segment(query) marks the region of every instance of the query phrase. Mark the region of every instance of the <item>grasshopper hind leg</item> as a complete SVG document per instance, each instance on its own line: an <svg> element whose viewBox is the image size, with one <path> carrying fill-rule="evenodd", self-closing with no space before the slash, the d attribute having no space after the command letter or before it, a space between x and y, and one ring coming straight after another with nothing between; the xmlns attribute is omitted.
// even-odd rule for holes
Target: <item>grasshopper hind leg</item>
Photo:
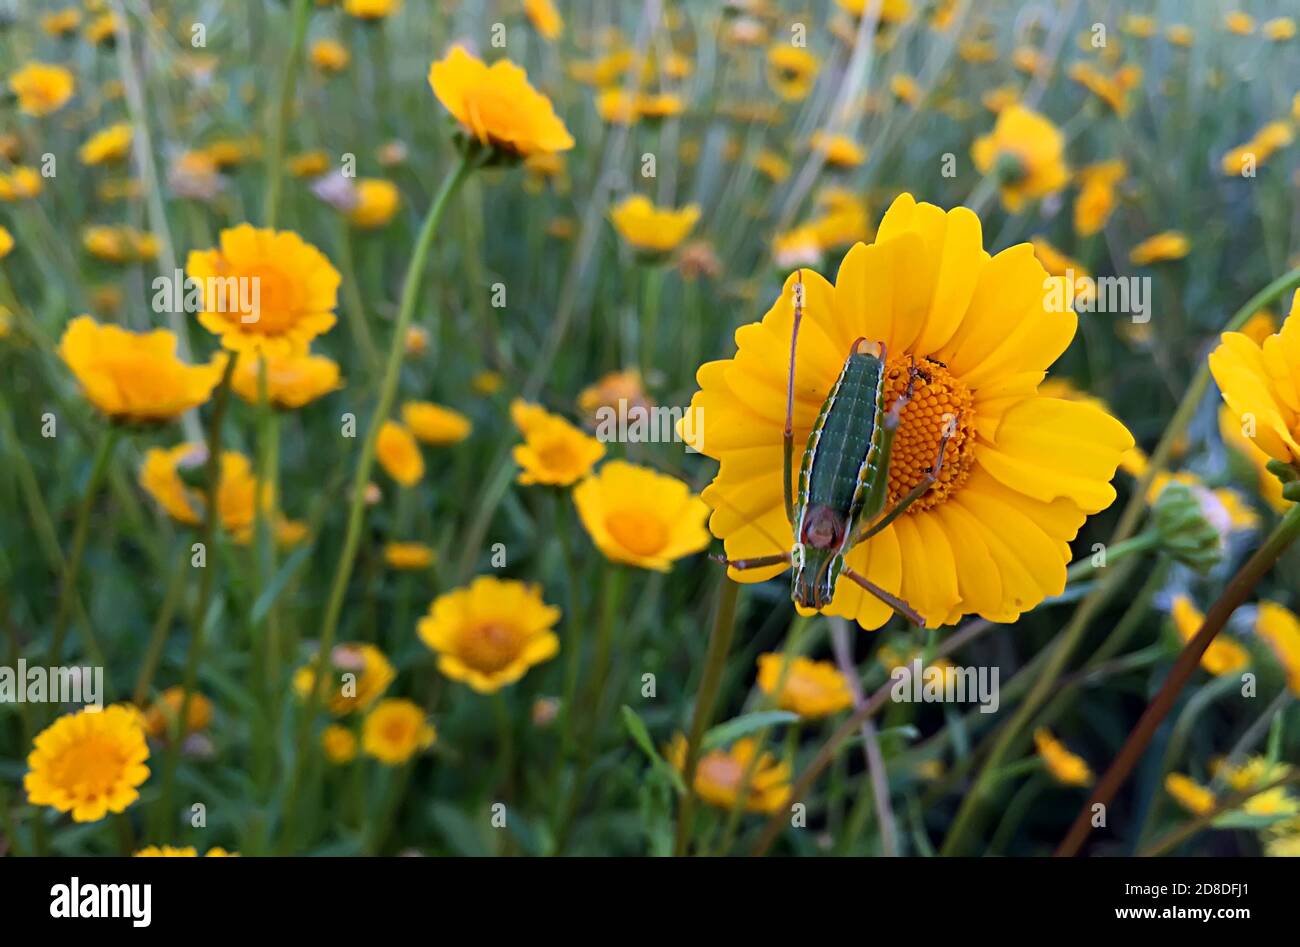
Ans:
<svg viewBox="0 0 1300 947"><path fill-rule="evenodd" d="M892 609L909 622L920 627L925 627L925 619L905 601L877 586L865 577L846 566L840 573L840 577L849 579Z"/></svg>

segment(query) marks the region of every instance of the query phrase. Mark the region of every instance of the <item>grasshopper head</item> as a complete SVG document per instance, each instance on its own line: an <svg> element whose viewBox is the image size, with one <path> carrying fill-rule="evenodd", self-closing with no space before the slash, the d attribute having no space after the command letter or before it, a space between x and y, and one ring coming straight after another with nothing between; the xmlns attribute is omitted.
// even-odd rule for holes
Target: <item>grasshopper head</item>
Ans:
<svg viewBox="0 0 1300 947"><path fill-rule="evenodd" d="M792 596L796 604L804 608L821 609L829 605L833 596L836 583L844 565L844 553L843 544L846 532L846 524L842 515L829 507L820 505L809 508L803 518L801 534L793 549Z"/></svg>

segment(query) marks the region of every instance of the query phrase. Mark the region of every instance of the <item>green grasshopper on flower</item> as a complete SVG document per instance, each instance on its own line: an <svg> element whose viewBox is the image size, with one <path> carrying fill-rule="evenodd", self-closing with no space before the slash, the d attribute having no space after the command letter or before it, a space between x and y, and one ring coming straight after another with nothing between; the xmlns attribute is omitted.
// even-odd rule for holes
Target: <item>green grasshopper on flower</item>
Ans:
<svg viewBox="0 0 1300 947"><path fill-rule="evenodd" d="M717 559L733 569L746 570L784 564L792 566L792 599L798 607L820 610L831 603L838 580L843 577L857 584L914 624L924 625L924 620L911 606L848 567L844 559L853 548L880 532L926 493L939 477L947 444L956 429L957 417L947 418L935 460L921 480L886 513L890 464L894 438L917 377L929 378L913 361L905 391L886 409L886 354L884 344L858 338L852 345L839 376L820 408L801 458L797 495L793 488L793 423L795 358L804 297L801 273L794 289L794 310L783 437L784 512L794 531L795 542L790 552L739 560Z"/></svg>

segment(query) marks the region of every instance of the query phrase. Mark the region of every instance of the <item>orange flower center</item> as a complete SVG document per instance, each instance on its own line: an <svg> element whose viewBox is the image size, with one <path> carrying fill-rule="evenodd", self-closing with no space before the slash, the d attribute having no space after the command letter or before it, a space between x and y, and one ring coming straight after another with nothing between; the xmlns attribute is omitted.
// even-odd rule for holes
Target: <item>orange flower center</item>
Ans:
<svg viewBox="0 0 1300 947"><path fill-rule="evenodd" d="M466 92L464 100L468 123L476 138L483 143L492 143L509 147L511 143L501 137L520 122L518 99L507 94L507 90L494 86L482 86Z"/></svg>
<svg viewBox="0 0 1300 947"><path fill-rule="evenodd" d="M570 442L566 440L557 439L546 442L536 449L537 455L544 468L553 471L568 471L577 465L577 459Z"/></svg>
<svg viewBox="0 0 1300 947"><path fill-rule="evenodd" d="M519 632L512 626L496 622L488 622L470 629L462 638L460 644L460 657L472 668L486 674L490 674L503 670L518 658L521 644Z"/></svg>
<svg viewBox="0 0 1300 947"><path fill-rule="evenodd" d="M917 372L910 400L902 412L892 451L886 510L890 509L924 479L934 465L945 430L951 429L938 479L923 496L909 508L909 512L929 509L941 503L965 482L974 464L974 412L972 392L944 366L934 361L918 358L915 363ZM907 388L912 361L911 354L890 358L887 363L885 404L890 407Z"/></svg>
<svg viewBox="0 0 1300 947"><path fill-rule="evenodd" d="M66 791L75 791L89 797L101 795L108 792L123 776L124 762L120 747L115 740L102 734L90 734L81 737L64 749L51 763L50 782Z"/></svg>
<svg viewBox="0 0 1300 947"><path fill-rule="evenodd" d="M740 787L744 774L744 769L739 761L725 753L715 752L701 758L697 766L700 779L719 787L733 789Z"/></svg>
<svg viewBox="0 0 1300 947"><path fill-rule="evenodd" d="M606 518L606 527L612 537L625 549L639 556L652 556L660 552L668 542L668 532L664 524L658 517L641 510L621 510L610 513Z"/></svg>
<svg viewBox="0 0 1300 947"><path fill-rule="evenodd" d="M292 327L297 318L297 295L293 282L280 270L274 266L254 265L237 274L242 285L235 288L236 298L227 300L228 311L233 311L247 332L270 335L280 334ZM256 314L255 321L243 321L244 316Z"/></svg>

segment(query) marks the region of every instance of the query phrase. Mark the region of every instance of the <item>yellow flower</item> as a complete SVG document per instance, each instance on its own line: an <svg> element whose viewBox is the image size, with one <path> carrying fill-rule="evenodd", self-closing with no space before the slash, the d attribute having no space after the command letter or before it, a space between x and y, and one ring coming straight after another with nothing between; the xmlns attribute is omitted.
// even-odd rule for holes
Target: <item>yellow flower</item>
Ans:
<svg viewBox="0 0 1300 947"><path fill-rule="evenodd" d="M1255 632L1270 648L1285 672L1288 686L1292 693L1300 696L1300 621L1294 613L1278 603L1263 600L1258 604Z"/></svg>
<svg viewBox="0 0 1300 947"><path fill-rule="evenodd" d="M42 177L36 169L24 166L17 166L7 175L0 175L0 201L7 202L33 198L39 195L43 188Z"/></svg>
<svg viewBox="0 0 1300 947"><path fill-rule="evenodd" d="M698 758L693 789L696 795L705 802L719 808L731 810L744 790L742 807L749 812L773 813L785 805L790 793L790 766L784 762L778 762L772 754L764 752L755 757L758 749L755 740L743 737L727 750L717 749L704 752ZM684 736L678 733L665 749L665 758L678 770L684 772L688 745ZM750 775L747 787L745 776Z"/></svg>
<svg viewBox="0 0 1300 947"><path fill-rule="evenodd" d="M369 21L379 20L395 14L401 8L401 0L344 0L343 8L346 13L356 18Z"/></svg>
<svg viewBox="0 0 1300 947"><path fill-rule="evenodd" d="M35 737L33 749L27 759L28 771L24 777L24 786L28 800L32 805L52 807L63 813L70 813L74 822L94 822L111 813L120 813L139 798L137 788L149 777L149 769L145 764L149 754L138 711L114 704L103 709L89 708L62 716Z"/></svg>
<svg viewBox="0 0 1300 947"><path fill-rule="evenodd" d="M785 101L793 102L802 101L810 92L815 82L820 66L818 58L804 47L796 47L783 42L769 47L767 54L767 80L779 97Z"/></svg>
<svg viewBox="0 0 1300 947"><path fill-rule="evenodd" d="M1249 656L1244 648L1220 632L1212 641L1199 662L1207 672L1216 676L1235 673L1249 665ZM1175 595L1172 603L1171 614L1178 635L1184 644L1189 643L1201 629L1205 618L1186 595Z"/></svg>
<svg viewBox="0 0 1300 947"><path fill-rule="evenodd" d="M176 723L182 706L184 695L184 687L174 686L165 690L144 714L143 721L146 732L152 737L161 739L167 737ZM210 700L198 692L191 693L184 733L190 733L203 730L210 725L212 718L212 705Z"/></svg>
<svg viewBox="0 0 1300 947"><path fill-rule="evenodd" d="M1276 42L1285 41L1293 38L1296 34L1296 23L1291 17L1278 17L1267 21L1263 27L1263 32L1266 38Z"/></svg>
<svg viewBox="0 0 1300 947"><path fill-rule="evenodd" d="M187 476L201 476L206 462L206 448L201 444L181 444L169 449L151 448L147 451L139 475L140 485L177 521L187 525L196 525L201 522L206 506L206 493L187 485ZM248 458L234 450L222 453L217 501L217 513L222 526L237 544L243 545L251 540L256 518L257 479ZM262 510L268 513L272 507L273 493L271 483L262 486Z"/></svg>
<svg viewBox="0 0 1300 947"><path fill-rule="evenodd" d="M334 716L343 716L356 711L363 711L382 695L396 677L395 670L384 654L376 647L367 643L347 643L335 646L329 658L331 687L327 692L326 706ZM314 655L312 661L295 672L293 686L299 697L306 700L316 682L316 665Z"/></svg>
<svg viewBox="0 0 1300 947"><path fill-rule="evenodd" d="M831 662L815 661L803 656L793 656L787 664L785 655L778 653L766 653L758 657L758 687L769 696L776 693L775 704L781 709L794 712L805 718L820 718L835 714L851 706L853 698L846 678Z"/></svg>
<svg viewBox="0 0 1300 947"><path fill-rule="evenodd" d="M911 0L836 0L837 5L846 12L854 16L861 17L870 9L877 11L878 23L897 23L909 17L911 12Z"/></svg>
<svg viewBox="0 0 1300 947"><path fill-rule="evenodd" d="M449 408L426 401L408 401L401 406L401 420L415 437L422 443L439 446L449 446L465 440L472 431L472 423L468 417Z"/></svg>
<svg viewBox="0 0 1300 947"><path fill-rule="evenodd" d="M4 227L0 225L0 261L8 256L14 246L14 240L11 233Z"/></svg>
<svg viewBox="0 0 1300 947"><path fill-rule="evenodd" d="M1100 231L1109 219L1116 204L1115 186L1127 175L1126 165L1120 160L1110 160L1087 166L1079 171L1077 178L1081 186L1074 207L1073 221L1076 234L1082 237L1090 236Z"/></svg>
<svg viewBox="0 0 1300 947"><path fill-rule="evenodd" d="M471 380L471 386L476 393L486 396L491 396L500 391L504 384L504 380L499 373L490 370L486 370L476 374Z"/></svg>
<svg viewBox="0 0 1300 947"><path fill-rule="evenodd" d="M69 7L62 10L49 13L42 16L40 21L42 29L52 37L65 37L75 31L81 20L81 12L74 7Z"/></svg>
<svg viewBox="0 0 1300 947"><path fill-rule="evenodd" d="M626 197L610 211L610 217L618 233L634 250L651 254L663 254L675 249L692 230L700 215L700 208L694 204L678 209L656 207L647 197L638 194Z"/></svg>
<svg viewBox="0 0 1300 947"><path fill-rule="evenodd" d="M115 42L118 24L116 16L112 13L103 13L88 24L85 29L85 38L94 45L110 45Z"/></svg>
<svg viewBox="0 0 1300 947"><path fill-rule="evenodd" d="M791 168L789 162L775 152L763 149L754 159L754 167L775 183L783 181L789 176Z"/></svg>
<svg viewBox="0 0 1300 947"><path fill-rule="evenodd" d="M207 401L223 371L219 361L203 366L190 366L176 358L176 338L170 331L158 330L137 334L113 325L100 325L91 316L82 315L69 322L57 352L78 380L87 399L101 412L115 422L147 424L170 420Z"/></svg>
<svg viewBox="0 0 1300 947"><path fill-rule="evenodd" d="M314 150L291 156L286 163L291 174L297 177L307 178L320 176L329 170L330 159L324 151Z"/></svg>
<svg viewBox="0 0 1300 947"><path fill-rule="evenodd" d="M921 100L921 88L914 78L907 74L899 73L892 76L890 80L890 89L896 98L905 103L914 106Z"/></svg>
<svg viewBox="0 0 1300 947"><path fill-rule="evenodd" d="M795 368L794 441L799 454L855 340L863 338L885 344L887 404L892 404L905 388L913 361L929 380L918 377L911 401L902 412L889 473L887 510L921 481L934 462L948 414L954 425L937 483L899 518L846 555L847 566L918 610L930 626L953 623L967 613L1006 623L1064 588L1071 541L1087 516L1108 507L1117 495L1110 483L1121 455L1134 444L1124 425L1092 405L1040 396L1036 386L1075 335L1077 316L1048 309L1042 292L1046 273L1027 243L989 257L983 250L980 220L965 207L946 212L903 194L889 207L873 244L853 246L841 264L835 285L808 269L792 275L764 320L737 330L738 356L702 365L691 407L704 419L686 443L721 462L719 473L702 495L713 511L709 526L732 560L790 552L795 540L783 509L782 444L795 286L803 280L803 321ZM893 611L851 582L840 582L827 613L855 619L867 629L883 626ZM759 582L783 571L785 566L729 572L736 581Z"/></svg>
<svg viewBox="0 0 1300 947"><path fill-rule="evenodd" d="M426 569L435 561L435 554L431 547L423 543L415 542L390 542L384 548L384 554L385 562L393 568L400 570L419 570Z"/></svg>
<svg viewBox="0 0 1300 947"><path fill-rule="evenodd" d="M637 94L627 92L623 87L610 87L601 90L596 96L595 103L598 114L603 121L610 124L629 125L633 123L639 118Z"/></svg>
<svg viewBox="0 0 1300 947"><path fill-rule="evenodd" d="M841 133L829 133L819 129L812 134L810 144L813 150L823 155L826 162L830 165L847 168L859 166L866 161L867 151L850 137Z"/></svg>
<svg viewBox="0 0 1300 947"><path fill-rule="evenodd" d="M1167 793L1183 808L1194 815L1205 815L1213 811L1216 805L1215 795L1212 791L1184 774L1176 773L1169 773L1164 780L1164 786Z"/></svg>
<svg viewBox="0 0 1300 947"><path fill-rule="evenodd" d="M323 72L337 73L347 68L350 61L350 53L344 45L336 40L327 38L316 40L312 45L310 51L310 61L316 68Z"/></svg>
<svg viewBox="0 0 1300 947"><path fill-rule="evenodd" d="M1003 206L1010 212L1019 212L1027 201L1043 197L1060 189L1068 180L1069 173L1064 160L1064 140L1059 130L1044 116L1018 104L1009 106L999 113L992 133L976 140L972 149L972 156L978 170L984 174L995 174L998 178Z"/></svg>
<svg viewBox="0 0 1300 947"><path fill-rule="evenodd" d="M652 405L644 389L639 371L635 369L607 373L594 384L584 389L580 394L577 401L578 409L594 424L598 420L597 412L603 408L626 412L631 417L631 411L645 411Z"/></svg>
<svg viewBox="0 0 1300 947"><path fill-rule="evenodd" d="M129 122L121 122L99 132L82 145L79 151L79 159L83 164L94 165L122 159L129 153L133 137L133 128Z"/></svg>
<svg viewBox="0 0 1300 947"><path fill-rule="evenodd" d="M612 459L574 488L573 497L584 526L601 552L613 561L664 572L668 571L675 560L695 553L707 547L710 537L704 522L710 512L704 501L692 493L686 483L648 468Z"/></svg>
<svg viewBox="0 0 1300 947"><path fill-rule="evenodd" d="M321 739L322 747L328 760L337 765L347 764L355 759L357 751L357 739L352 730L344 726L336 724L331 724L322 730Z"/></svg>
<svg viewBox="0 0 1300 947"><path fill-rule="evenodd" d="M1148 265L1152 263L1180 259L1186 256L1190 249L1190 243L1187 237L1179 231L1169 230L1148 238L1131 249L1128 260L1135 265Z"/></svg>
<svg viewBox="0 0 1300 947"><path fill-rule="evenodd" d="M508 60L500 60L490 67L458 46L454 46L445 59L432 64L428 79L435 95L468 135L483 145L489 145L511 154L526 156L533 153L565 151L573 147L574 141L548 99L529 84L525 71Z"/></svg>
<svg viewBox="0 0 1300 947"><path fill-rule="evenodd" d="M376 229L385 225L390 221L400 206L401 197L396 185L389 181L382 179L362 178L355 182L356 205L347 216L352 225L362 229Z"/></svg>
<svg viewBox="0 0 1300 947"><path fill-rule="evenodd" d="M529 20L540 35L547 40L552 42L559 38L563 30L564 23L552 0L524 0L524 10Z"/></svg>
<svg viewBox="0 0 1300 947"><path fill-rule="evenodd" d="M134 857L197 857L197 849L192 847L148 846L134 853ZM237 857L239 853L233 853L219 847L213 847L206 852L204 857Z"/></svg>
<svg viewBox="0 0 1300 947"><path fill-rule="evenodd" d="M19 110L25 114L39 117L48 115L60 109L75 93L75 81L72 72L62 66L31 62L9 76L8 84L10 89L17 97Z"/></svg>
<svg viewBox="0 0 1300 947"><path fill-rule="evenodd" d="M1300 458L1300 351L1300 290L1292 298L1291 310L1278 333L1265 339L1261 346L1239 331L1224 333L1219 345L1209 357L1209 367L1222 392L1225 401L1239 420L1249 421L1253 431L1249 439L1270 457L1285 464L1295 464Z"/></svg>
<svg viewBox="0 0 1300 947"><path fill-rule="evenodd" d="M1253 33L1255 28L1255 21L1251 16L1241 11L1231 11L1225 16L1224 21L1225 28L1231 33L1244 36Z"/></svg>
<svg viewBox="0 0 1300 947"><path fill-rule="evenodd" d="M268 401L275 407L286 410L299 408L342 387L339 365L327 356L288 352L266 356L264 364L258 357L248 357L240 359L231 380L232 387L239 396L250 404L260 404L261 398L263 363L266 376L265 384Z"/></svg>
<svg viewBox="0 0 1300 947"><path fill-rule="evenodd" d="M384 422L379 431L376 450L376 455L382 467L393 479L403 486L410 487L422 479L425 471L425 465L417 443L411 431L401 424L390 420Z"/></svg>
<svg viewBox="0 0 1300 947"><path fill-rule="evenodd" d="M362 734L362 747L365 753L385 764L392 766L404 764L419 752L431 746L436 741L436 731L428 722L423 709L411 701L404 699L385 699L377 704L365 717Z"/></svg>
<svg viewBox="0 0 1300 947"><path fill-rule="evenodd" d="M1185 48L1192 46L1194 35L1190 27L1183 24L1174 24L1167 28L1165 34L1171 44Z"/></svg>
<svg viewBox="0 0 1300 947"><path fill-rule="evenodd" d="M539 586L487 576L475 578L470 585L441 595L431 603L428 614L419 621L416 632L423 643L438 654L438 669L447 677L466 684L479 693L492 693L519 680L530 667L552 658L559 650L559 640L552 629L562 615L559 609L544 603Z"/></svg>
<svg viewBox="0 0 1300 947"><path fill-rule="evenodd" d="M1292 504L1283 497L1283 483L1266 468L1271 457L1258 447L1243 429L1244 425L1231 408L1224 403L1219 411L1219 429L1224 445L1245 457L1255 474L1252 485L1258 493L1275 512L1284 513Z"/></svg>
<svg viewBox="0 0 1300 947"><path fill-rule="evenodd" d="M231 350L272 354L304 351L310 341L333 326L340 276L322 252L293 232L261 229L245 224L221 231L219 248L190 252L186 265L187 275L203 287L203 307L197 318L205 328L221 337L222 345Z"/></svg>
<svg viewBox="0 0 1300 947"><path fill-rule="evenodd" d="M1072 298L1076 305L1090 305L1096 294L1095 285L1088 270L1083 264L1061 252L1041 236L1033 236L1030 241L1037 258L1051 276L1062 280L1072 278L1074 282Z"/></svg>
<svg viewBox="0 0 1300 947"><path fill-rule="evenodd" d="M1121 117L1127 116L1131 108L1129 92L1136 83L1139 76L1137 71L1118 72L1112 76L1107 76L1089 63L1076 62L1068 70L1069 77L1083 86L1098 98L1116 114Z"/></svg>
<svg viewBox="0 0 1300 947"><path fill-rule="evenodd" d="M543 484L554 486L569 486L587 474L605 454L604 445L586 434L562 417L551 414L539 406L517 400L511 404L511 418L524 437L524 442L513 447L513 457L521 469L517 482L523 485Z"/></svg>
<svg viewBox="0 0 1300 947"><path fill-rule="evenodd" d="M1093 774L1085 761L1067 748L1045 728L1036 728L1033 736L1037 750L1053 779L1067 786L1087 786L1093 782Z"/></svg>

